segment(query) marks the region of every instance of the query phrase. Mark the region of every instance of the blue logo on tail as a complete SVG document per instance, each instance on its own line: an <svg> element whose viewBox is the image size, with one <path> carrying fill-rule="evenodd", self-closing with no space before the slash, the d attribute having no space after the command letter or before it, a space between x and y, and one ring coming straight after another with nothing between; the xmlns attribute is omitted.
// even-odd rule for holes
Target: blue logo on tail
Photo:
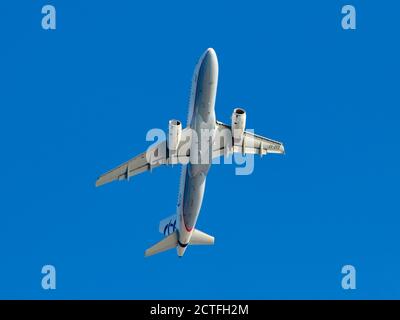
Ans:
<svg viewBox="0 0 400 320"><path fill-rule="evenodd" d="M176 219L174 220L170 220L168 224L167 223L165 227L164 228L164 235L167 236L173 233L174 231L175 233L176 227Z"/></svg>

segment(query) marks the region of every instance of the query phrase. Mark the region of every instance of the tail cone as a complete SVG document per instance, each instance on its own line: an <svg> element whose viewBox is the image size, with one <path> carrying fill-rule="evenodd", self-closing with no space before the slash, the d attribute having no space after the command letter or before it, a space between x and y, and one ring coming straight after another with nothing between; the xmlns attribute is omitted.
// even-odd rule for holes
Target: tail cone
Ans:
<svg viewBox="0 0 400 320"><path fill-rule="evenodd" d="M183 256L185 252L187 247L183 247L179 245L177 247L177 253L179 257L182 257Z"/></svg>

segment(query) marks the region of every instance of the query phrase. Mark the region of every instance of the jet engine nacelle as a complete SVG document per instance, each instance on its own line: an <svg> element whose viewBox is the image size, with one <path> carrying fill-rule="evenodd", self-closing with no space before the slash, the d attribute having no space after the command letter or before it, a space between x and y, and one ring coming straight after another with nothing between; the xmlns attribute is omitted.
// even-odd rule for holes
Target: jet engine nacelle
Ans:
<svg viewBox="0 0 400 320"><path fill-rule="evenodd" d="M170 120L169 123L168 143L168 146L169 150L176 151L178 147L179 143L181 139L182 129L182 125L180 121L178 120Z"/></svg>
<svg viewBox="0 0 400 320"><path fill-rule="evenodd" d="M235 108L233 111L231 119L231 128L233 140L234 145L242 145L243 139L243 134L245 129L246 123L246 113L244 109L239 108Z"/></svg>

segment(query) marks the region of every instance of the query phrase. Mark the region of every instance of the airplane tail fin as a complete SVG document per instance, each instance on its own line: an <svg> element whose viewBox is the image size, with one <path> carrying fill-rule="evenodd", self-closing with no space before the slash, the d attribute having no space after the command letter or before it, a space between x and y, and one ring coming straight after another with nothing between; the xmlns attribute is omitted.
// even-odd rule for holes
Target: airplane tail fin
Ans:
<svg viewBox="0 0 400 320"><path fill-rule="evenodd" d="M176 214L173 215L160 221L159 226L159 232L163 234L165 236L167 236L171 234L176 231L177 227L177 218Z"/></svg>
<svg viewBox="0 0 400 320"><path fill-rule="evenodd" d="M145 251L145 256L147 257L176 247L178 243L178 241L177 232L174 232L163 239Z"/></svg>
<svg viewBox="0 0 400 320"><path fill-rule="evenodd" d="M177 231L175 231L145 251L145 257L151 256L168 250L174 248L178 246L178 235ZM207 234L199 230L194 229L188 245L214 245L214 237ZM178 255L181 256L184 254L186 247L178 247L181 251L181 253L178 249Z"/></svg>

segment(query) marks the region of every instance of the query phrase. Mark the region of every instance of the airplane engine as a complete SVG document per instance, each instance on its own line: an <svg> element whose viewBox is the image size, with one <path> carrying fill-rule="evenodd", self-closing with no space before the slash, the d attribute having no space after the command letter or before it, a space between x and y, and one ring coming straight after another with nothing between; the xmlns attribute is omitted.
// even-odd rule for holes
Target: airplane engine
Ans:
<svg viewBox="0 0 400 320"><path fill-rule="evenodd" d="M239 108L235 108L233 111L231 119L231 128L233 140L234 145L242 145L243 138L243 134L245 129L246 123L246 113L244 109Z"/></svg>
<svg viewBox="0 0 400 320"><path fill-rule="evenodd" d="M181 137L182 129L182 125L180 121L178 120L170 120L169 123L168 145L169 150L176 151L178 147Z"/></svg>

